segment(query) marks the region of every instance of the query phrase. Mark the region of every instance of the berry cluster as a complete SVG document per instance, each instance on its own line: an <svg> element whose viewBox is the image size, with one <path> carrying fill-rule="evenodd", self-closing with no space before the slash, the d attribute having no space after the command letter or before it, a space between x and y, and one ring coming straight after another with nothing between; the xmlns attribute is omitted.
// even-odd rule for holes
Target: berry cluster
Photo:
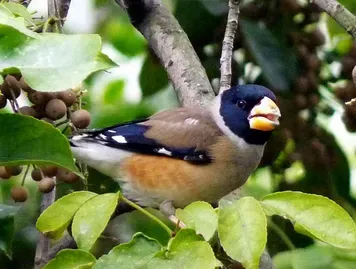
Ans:
<svg viewBox="0 0 356 269"><path fill-rule="evenodd" d="M41 92L31 88L25 81L23 77L16 75L7 75L0 87L0 108L4 108L9 102L14 112L39 119L57 127L65 124L74 130L87 128L91 119L90 114L87 110L81 109L79 99L82 93L80 89L73 89L57 92ZM56 184L56 180L66 183L75 183L79 178L75 173L53 166L46 166L40 168L34 167L31 173L32 179L38 183L38 188L40 192L45 193L51 192L54 188ZM22 173L23 167L19 166L0 166L0 179L4 180L9 179L13 176L17 176ZM22 186L14 186L11 191L11 197L16 202L23 202L27 200L28 196L28 191L22 182ZM27 96L28 100L34 105L28 106L19 106L17 99L22 93ZM28 170L24 174L24 180Z"/></svg>

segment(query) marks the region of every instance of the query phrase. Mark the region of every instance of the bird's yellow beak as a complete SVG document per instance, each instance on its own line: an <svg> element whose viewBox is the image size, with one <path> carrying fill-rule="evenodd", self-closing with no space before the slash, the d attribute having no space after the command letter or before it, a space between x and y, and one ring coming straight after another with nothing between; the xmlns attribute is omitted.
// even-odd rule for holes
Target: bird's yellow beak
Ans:
<svg viewBox="0 0 356 269"><path fill-rule="evenodd" d="M249 122L250 128L262 131L271 131L276 128L279 124L279 119L281 116L280 110L274 101L267 97L264 97L259 104L256 105L251 111L248 118Z"/></svg>

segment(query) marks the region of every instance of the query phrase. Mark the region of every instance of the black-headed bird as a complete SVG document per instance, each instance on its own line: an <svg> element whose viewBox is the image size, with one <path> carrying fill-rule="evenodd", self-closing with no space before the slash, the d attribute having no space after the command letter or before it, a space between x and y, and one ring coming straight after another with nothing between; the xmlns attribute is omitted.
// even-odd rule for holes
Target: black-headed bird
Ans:
<svg viewBox="0 0 356 269"><path fill-rule="evenodd" d="M243 85L234 87L220 93L208 108L178 108L160 112L146 119L117 125L99 130L94 130L71 137L70 141L73 153L76 159L119 181L122 192L127 198L143 206L158 207L164 202L168 201L175 207L183 207L194 201L200 200L212 203L243 185L258 165L262 157L265 145L275 127L279 125L280 111L276 103L276 97L270 90L262 86L254 85Z"/></svg>

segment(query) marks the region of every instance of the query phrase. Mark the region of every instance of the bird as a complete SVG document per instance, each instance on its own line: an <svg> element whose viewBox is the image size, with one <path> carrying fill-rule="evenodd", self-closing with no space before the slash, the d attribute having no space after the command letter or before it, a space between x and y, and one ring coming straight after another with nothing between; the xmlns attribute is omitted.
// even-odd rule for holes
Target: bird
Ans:
<svg viewBox="0 0 356 269"><path fill-rule="evenodd" d="M102 129L95 129L76 134L70 137L70 144L74 157L79 161L118 181L123 195L140 206L158 208L163 204L168 202L175 208L181 208L195 201L204 201L210 203L215 203L224 196L242 186L257 167L262 157L265 145L272 132L279 124L280 113L275 94L266 87L252 84L234 86L218 94L207 108L192 108L182 107L159 112L147 118L116 125Z"/></svg>

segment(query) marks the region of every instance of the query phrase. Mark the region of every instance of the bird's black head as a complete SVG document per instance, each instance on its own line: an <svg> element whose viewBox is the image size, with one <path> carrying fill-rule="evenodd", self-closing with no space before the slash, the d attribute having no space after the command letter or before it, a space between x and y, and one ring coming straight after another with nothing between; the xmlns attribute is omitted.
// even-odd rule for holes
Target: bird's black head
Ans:
<svg viewBox="0 0 356 269"><path fill-rule="evenodd" d="M228 89L220 94L220 104L219 113L225 126L235 135L243 139L250 144L262 145L266 143L272 131L279 123L280 112L276 104L276 97L273 92L265 87L251 84L238 86Z"/></svg>

